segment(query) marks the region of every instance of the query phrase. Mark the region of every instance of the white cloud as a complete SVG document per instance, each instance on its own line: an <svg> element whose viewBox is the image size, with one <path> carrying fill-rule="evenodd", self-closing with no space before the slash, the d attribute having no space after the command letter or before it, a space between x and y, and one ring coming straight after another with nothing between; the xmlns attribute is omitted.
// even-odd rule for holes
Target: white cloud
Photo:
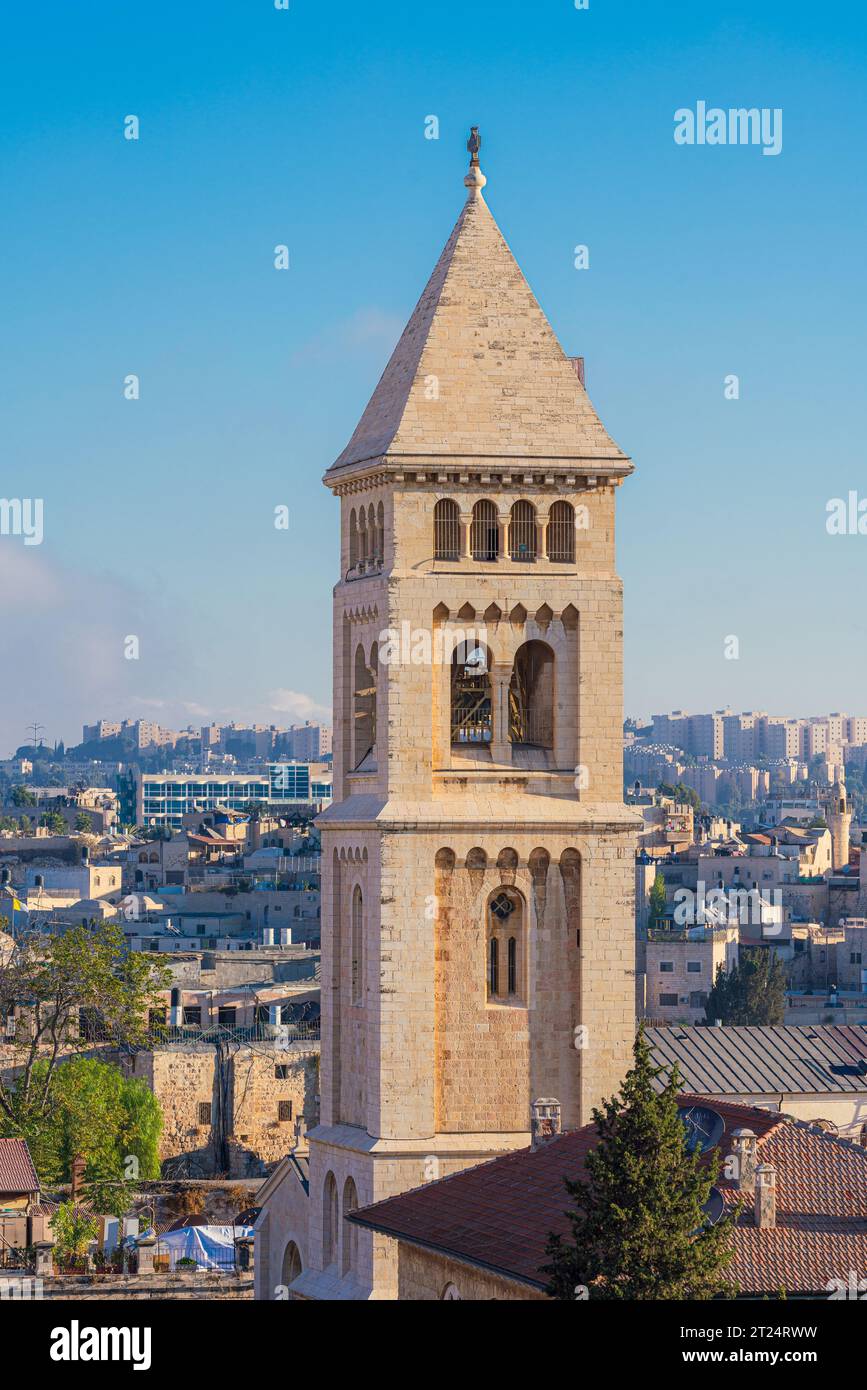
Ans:
<svg viewBox="0 0 867 1390"><path fill-rule="evenodd" d="M0 704L0 754L5 755L26 741L25 725L36 719L45 726L45 738L50 744L62 738L68 743L80 739L80 724L112 708L127 708L143 678L148 681L173 679L179 652L160 621L155 604L115 575L105 576L84 573L54 559L47 550L24 549L4 538L0 540L0 627L3 633L4 656L3 695ZM124 659L124 639L132 633L140 637L142 654L140 662Z"/></svg>
<svg viewBox="0 0 867 1390"><path fill-rule="evenodd" d="M226 689L221 674L208 675L196 654L209 645L207 634L185 631L190 621L182 605L144 594L115 574L89 574L53 556L47 546L24 548L16 538L0 537L0 629L3 639L3 660L0 669L0 758L28 741L27 726L36 720L44 726L47 744L63 740L69 748L80 741L82 725L99 719L146 718L175 730L215 722L285 723L330 719L330 710L302 692L279 688L267 696ZM123 640L133 633L140 638L140 660L126 660Z"/></svg>
<svg viewBox="0 0 867 1390"><path fill-rule="evenodd" d="M289 716L293 720L330 721L331 711L325 706L316 703L310 695L286 689L276 689L269 693L269 709L273 712Z"/></svg>

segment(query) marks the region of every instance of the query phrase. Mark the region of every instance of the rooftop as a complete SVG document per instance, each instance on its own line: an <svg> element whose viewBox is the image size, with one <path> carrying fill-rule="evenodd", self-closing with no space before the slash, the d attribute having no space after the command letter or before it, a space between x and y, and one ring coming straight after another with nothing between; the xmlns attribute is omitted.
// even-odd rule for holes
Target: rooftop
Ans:
<svg viewBox="0 0 867 1390"><path fill-rule="evenodd" d="M26 1141L19 1138L0 1138L0 1196L35 1192L39 1191L39 1182L30 1155Z"/></svg>
<svg viewBox="0 0 867 1390"><path fill-rule="evenodd" d="M748 1202L736 1225L730 1276L741 1294L804 1294L825 1292L829 1281L867 1267L867 1153L853 1144L813 1130L809 1125L760 1110L696 1095L683 1100L712 1105L725 1121L722 1152L729 1152L732 1130L748 1126L758 1137L758 1160L777 1167L777 1217L774 1229L756 1229ZM555 1138L535 1152L523 1149L352 1213L347 1219L406 1242L467 1262L537 1289L545 1289L547 1277L540 1273L549 1232L570 1236L564 1180L584 1177L585 1157L597 1140L594 1125ZM729 1207L740 1198L732 1183L722 1177L716 1183Z"/></svg>
<svg viewBox="0 0 867 1390"><path fill-rule="evenodd" d="M670 1069L676 1062L686 1090L711 1095L809 1092L814 1093L867 1091L867 1027L860 1025L782 1025L778 1026L656 1027L645 1030L655 1064ZM859 1071L859 1062L866 1068Z"/></svg>

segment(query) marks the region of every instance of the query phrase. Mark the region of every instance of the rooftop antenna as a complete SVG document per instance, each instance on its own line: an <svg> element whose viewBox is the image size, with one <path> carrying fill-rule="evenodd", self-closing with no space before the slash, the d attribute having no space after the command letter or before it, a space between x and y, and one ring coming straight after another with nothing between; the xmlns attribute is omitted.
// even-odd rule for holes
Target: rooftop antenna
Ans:
<svg viewBox="0 0 867 1390"><path fill-rule="evenodd" d="M31 741L34 746L42 746L42 740L41 735L44 734L45 728L41 723L35 721L26 727L28 733L32 733L33 736Z"/></svg>

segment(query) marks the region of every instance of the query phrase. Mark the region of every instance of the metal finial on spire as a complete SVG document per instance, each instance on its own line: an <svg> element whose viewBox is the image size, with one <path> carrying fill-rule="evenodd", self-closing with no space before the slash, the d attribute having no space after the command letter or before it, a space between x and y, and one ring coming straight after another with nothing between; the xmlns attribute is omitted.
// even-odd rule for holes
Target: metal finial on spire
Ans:
<svg viewBox="0 0 867 1390"><path fill-rule="evenodd" d="M479 161L479 152L481 145L481 138L478 126L472 126L469 138L467 142L467 149L471 156L470 167L464 181L465 185L469 190L469 197L474 198L480 194L487 181L480 168Z"/></svg>

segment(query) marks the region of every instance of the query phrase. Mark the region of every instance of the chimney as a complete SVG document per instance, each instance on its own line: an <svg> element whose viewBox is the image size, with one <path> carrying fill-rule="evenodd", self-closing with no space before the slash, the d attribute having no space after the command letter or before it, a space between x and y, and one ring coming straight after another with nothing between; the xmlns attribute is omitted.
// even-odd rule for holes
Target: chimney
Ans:
<svg viewBox="0 0 867 1390"><path fill-rule="evenodd" d="M758 1165L755 1171L755 1226L760 1229L774 1229L776 1225L776 1168L772 1165L765 1163Z"/></svg>
<svg viewBox="0 0 867 1390"><path fill-rule="evenodd" d="M585 386L585 369L583 356L576 356L569 359L578 378L582 386Z"/></svg>
<svg viewBox="0 0 867 1390"><path fill-rule="evenodd" d="M732 1146L734 1155L737 1161L737 1170L735 1177L737 1190L749 1193L754 1193L755 1183L757 1148L757 1140L754 1132L747 1128L740 1128L732 1132Z"/></svg>
<svg viewBox="0 0 867 1390"><path fill-rule="evenodd" d="M539 1098L533 1102L531 1109L531 1150L536 1151L561 1133L561 1106L558 1100L551 1098Z"/></svg>

